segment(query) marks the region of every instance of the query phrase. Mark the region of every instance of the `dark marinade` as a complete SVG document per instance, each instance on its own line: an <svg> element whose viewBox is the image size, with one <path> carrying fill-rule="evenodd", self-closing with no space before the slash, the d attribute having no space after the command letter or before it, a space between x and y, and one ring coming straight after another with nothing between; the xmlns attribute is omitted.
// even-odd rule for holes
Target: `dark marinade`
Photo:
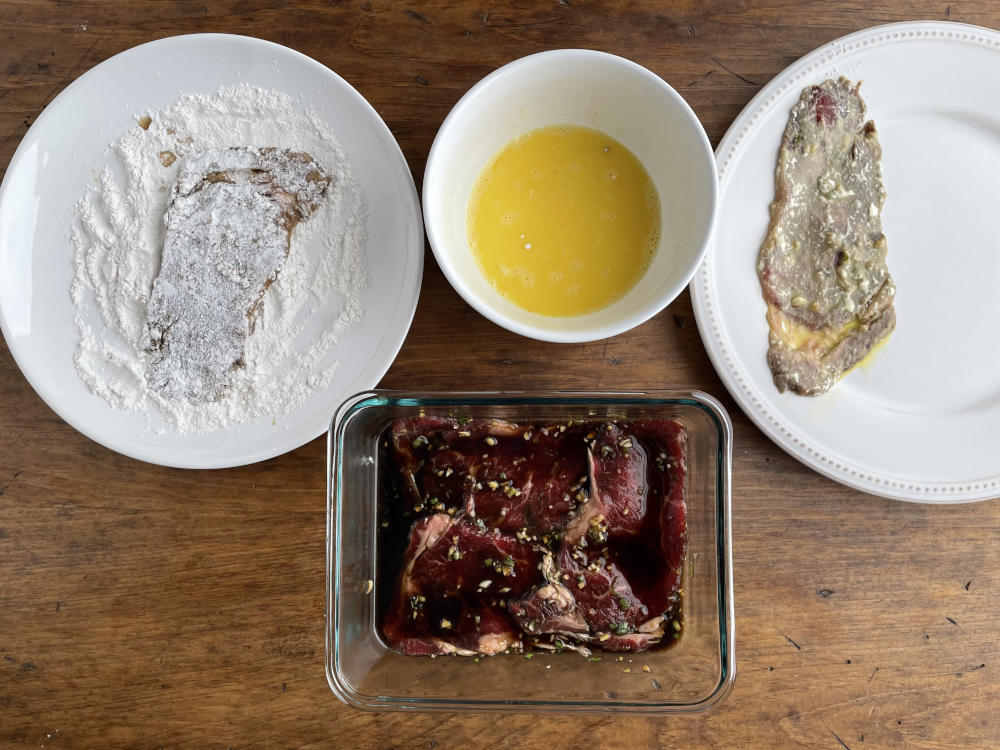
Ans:
<svg viewBox="0 0 1000 750"><path fill-rule="evenodd" d="M387 645L408 655L485 655L532 650L640 651L672 644L681 634L681 577L686 539L686 430L678 422L666 419L537 425L496 420L427 416L396 420L382 437L380 509L380 571L381 580L395 580L395 586L380 586L379 621Z"/></svg>

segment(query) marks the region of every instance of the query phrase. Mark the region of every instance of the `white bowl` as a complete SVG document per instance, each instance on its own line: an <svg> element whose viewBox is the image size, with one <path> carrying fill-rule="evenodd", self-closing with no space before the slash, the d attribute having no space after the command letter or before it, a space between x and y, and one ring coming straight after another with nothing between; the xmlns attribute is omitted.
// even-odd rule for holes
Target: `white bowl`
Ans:
<svg viewBox="0 0 1000 750"><path fill-rule="evenodd" d="M519 59L493 72L468 91L449 113L437 134L428 157L423 186L423 211L427 234L437 262L454 288L471 306L498 325L528 337L555 342L592 341L616 335L647 321L670 303L690 281L710 243L718 201L716 167L711 147L700 121L680 95L663 80L640 65L620 57L595 51L569 49L544 52ZM511 140L531 130L555 124L571 124L595 128L611 136L631 150L644 165L659 193L661 213L661 238L658 250L643 277L625 296L609 306L589 314L569 317L554 317L528 312L501 296L483 275L469 247L467 221L470 195L481 170Z"/></svg>

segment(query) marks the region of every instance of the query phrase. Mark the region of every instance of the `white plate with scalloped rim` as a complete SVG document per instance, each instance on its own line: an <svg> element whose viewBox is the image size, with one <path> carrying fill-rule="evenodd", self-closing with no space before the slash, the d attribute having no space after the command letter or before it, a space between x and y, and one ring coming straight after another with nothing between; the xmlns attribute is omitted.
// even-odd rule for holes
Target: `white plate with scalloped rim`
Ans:
<svg viewBox="0 0 1000 750"><path fill-rule="evenodd" d="M394 137L376 112L353 87L325 66L294 50L258 39L224 34L200 34L167 38L130 49L98 65L68 86L36 119L12 159L0 190L0 327L16 362L37 393L67 422L96 441L123 454L157 464L188 468L217 468L252 463L288 452L326 432L335 409L348 395L374 387L396 357L412 321L421 282L424 242L420 209L412 176ZM78 340L70 291L73 251L69 235L75 201L108 157L108 146L140 113L170 105L185 93L215 93L221 86L242 82L300 97L333 129L367 196L369 287L364 297L362 321L340 337L335 355L339 364L327 389L314 391L301 407L206 434L181 434L150 429L164 422L157 414L117 411L89 391L76 373L73 360Z"/></svg>
<svg viewBox="0 0 1000 750"><path fill-rule="evenodd" d="M913 22L876 27L841 38L803 57L771 81L739 115L716 150L720 181L720 211L714 245L690 286L701 337L722 380L749 417L777 444L805 464L836 481L868 493L901 500L936 503L967 502L1000 496L1000 296L995 289L1000 275L1000 213L995 210L1000 181L1000 32L967 25L937 22ZM766 361L767 323L755 263L767 226L778 147L790 110L804 87L841 75L862 82L861 93L880 134L887 199L882 219L889 246L888 265L897 285L897 326L887 343L825 395L813 398L777 393Z"/></svg>

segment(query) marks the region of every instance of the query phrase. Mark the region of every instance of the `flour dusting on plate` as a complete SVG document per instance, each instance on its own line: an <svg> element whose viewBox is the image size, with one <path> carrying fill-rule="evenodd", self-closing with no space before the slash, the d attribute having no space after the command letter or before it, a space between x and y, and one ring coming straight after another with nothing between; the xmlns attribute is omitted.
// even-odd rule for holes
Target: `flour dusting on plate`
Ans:
<svg viewBox="0 0 1000 750"><path fill-rule="evenodd" d="M284 414L302 405L310 394L327 387L338 365L336 347L338 336L361 320L363 298L369 282L366 264L367 207L361 186L330 127L302 103L282 93L238 83L210 95L187 95L162 110L136 113L135 124L113 143L111 164L103 168L77 204L72 236L75 249L72 294L80 341L75 357L76 369L90 390L118 409L162 414L162 424L151 418L151 428L158 431L208 432L257 418ZM172 189L184 160L206 150L243 146L286 148L307 152L331 174L334 185L311 218L293 232L288 260L255 311L254 331L247 341L243 367L236 370L223 396L215 402L196 402L183 398L168 398L147 387L147 308L163 251L165 214Z"/></svg>

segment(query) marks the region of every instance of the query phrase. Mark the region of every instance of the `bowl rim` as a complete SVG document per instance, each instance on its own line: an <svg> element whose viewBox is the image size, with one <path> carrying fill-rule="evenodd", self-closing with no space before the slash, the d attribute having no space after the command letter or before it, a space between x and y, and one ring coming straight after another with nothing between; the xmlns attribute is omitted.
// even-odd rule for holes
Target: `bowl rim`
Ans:
<svg viewBox="0 0 1000 750"><path fill-rule="evenodd" d="M373 712L404 711L435 712L491 712L628 713L658 715L703 713L717 706L730 692L736 677L734 599L731 518L731 486L733 431L731 419L722 404L709 394L697 390L589 391L528 390L516 391L412 391L389 389L372 389L358 393L343 402L332 418L327 441L327 513L325 639L325 670L329 687L342 702L354 708ZM510 404L543 405L549 403L659 404L682 403L702 408L712 419L719 434L715 501L717 566L719 573L717 585L720 678L713 690L696 702L666 701L652 704L629 702L522 700L499 701L456 698L440 699L410 699L385 696L369 701L355 692L341 677L335 661L341 616L336 590L340 587L341 505L336 499L336 476L341 467L338 437L347 417L369 401L385 406L395 400L410 400L421 403Z"/></svg>
<svg viewBox="0 0 1000 750"><path fill-rule="evenodd" d="M601 340L627 331L647 321L667 307L688 286L711 246L715 231L719 198L718 177L714 151L701 121L686 100L659 75L630 59L605 52L582 48L564 48L539 52L516 59L494 70L471 87L456 103L442 122L429 150L422 181L421 204L427 238L438 265L454 289L475 310L492 322L508 330L530 338L555 343L578 343ZM602 61L643 79L654 86L675 105L692 128L693 133L700 146L697 153L712 177L707 182L710 194L707 226L691 264L665 294L656 296L628 314L604 324L573 331L558 330L519 322L506 316L472 292L455 272L444 251L437 249L444 244L432 220L434 213L429 197L437 182L446 178L437 176L435 166L448 146L448 136L481 93L502 78L520 74L534 66L580 59Z"/></svg>

